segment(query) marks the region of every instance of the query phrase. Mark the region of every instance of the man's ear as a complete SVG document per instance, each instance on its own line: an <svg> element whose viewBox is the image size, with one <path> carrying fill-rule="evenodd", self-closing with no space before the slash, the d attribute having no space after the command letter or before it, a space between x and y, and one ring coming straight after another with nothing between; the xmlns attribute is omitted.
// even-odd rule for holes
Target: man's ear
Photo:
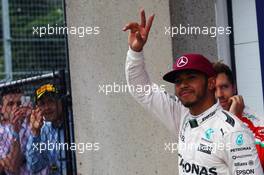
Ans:
<svg viewBox="0 0 264 175"><path fill-rule="evenodd" d="M214 76L209 78L208 79L208 89L210 90L214 90L215 89L216 77Z"/></svg>

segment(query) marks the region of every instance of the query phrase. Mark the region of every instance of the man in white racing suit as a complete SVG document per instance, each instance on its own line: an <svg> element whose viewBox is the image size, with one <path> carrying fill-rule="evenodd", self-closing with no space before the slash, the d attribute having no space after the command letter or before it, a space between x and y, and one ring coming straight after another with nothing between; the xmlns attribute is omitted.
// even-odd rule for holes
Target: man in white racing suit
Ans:
<svg viewBox="0 0 264 175"><path fill-rule="evenodd" d="M126 63L126 78L129 86L151 86L148 92L130 91L133 97L145 108L156 116L179 138L178 141L179 174L184 175L194 174L201 175L240 175L251 174L262 175L263 173L254 143L254 137L248 128L237 118L232 114L222 109L216 100L214 95L215 85L215 72L211 64L204 56L197 54L189 54L183 55L177 59L173 67L174 70L166 74L162 79L175 84L176 97L170 95L163 91L155 84L151 82L145 68L143 51L143 47L147 40L148 36L154 18L154 14L146 21L144 9L140 13L141 19L141 24L135 23L129 23L122 29L125 31L130 30L128 39L129 47Z"/></svg>

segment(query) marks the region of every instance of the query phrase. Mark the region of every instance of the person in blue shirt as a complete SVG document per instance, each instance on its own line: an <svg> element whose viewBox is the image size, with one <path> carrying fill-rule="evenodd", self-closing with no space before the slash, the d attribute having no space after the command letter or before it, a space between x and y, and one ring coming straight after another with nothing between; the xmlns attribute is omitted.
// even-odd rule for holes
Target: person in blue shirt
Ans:
<svg viewBox="0 0 264 175"><path fill-rule="evenodd" d="M64 132L63 128L64 114L61 98L59 93L55 85L51 84L45 84L37 89L35 93L36 104L36 108L32 112L30 119L31 134L28 141L27 146L26 159L27 157L27 165L33 174L57 175L62 174L66 171L65 152L65 147L61 147L60 143L64 143Z"/></svg>

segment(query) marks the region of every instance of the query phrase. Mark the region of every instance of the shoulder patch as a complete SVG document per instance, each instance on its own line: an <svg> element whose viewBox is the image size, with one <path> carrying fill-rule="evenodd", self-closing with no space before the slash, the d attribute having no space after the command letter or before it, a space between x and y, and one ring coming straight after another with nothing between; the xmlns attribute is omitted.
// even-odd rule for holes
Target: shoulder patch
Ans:
<svg viewBox="0 0 264 175"><path fill-rule="evenodd" d="M177 101L177 99L174 95L170 95L170 98L174 100L175 101Z"/></svg>
<svg viewBox="0 0 264 175"><path fill-rule="evenodd" d="M235 124L235 121L227 112L223 111L222 111L225 115L227 117L225 121L231 125L233 128Z"/></svg>
<svg viewBox="0 0 264 175"><path fill-rule="evenodd" d="M177 101L177 99L175 95L171 95L169 94L165 91L163 91L165 95L169 95L169 96L172 100Z"/></svg>

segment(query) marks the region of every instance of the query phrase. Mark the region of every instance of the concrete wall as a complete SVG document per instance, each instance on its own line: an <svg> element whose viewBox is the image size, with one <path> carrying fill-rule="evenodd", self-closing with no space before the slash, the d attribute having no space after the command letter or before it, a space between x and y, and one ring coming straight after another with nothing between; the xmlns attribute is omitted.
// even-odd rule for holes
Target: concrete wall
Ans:
<svg viewBox="0 0 264 175"><path fill-rule="evenodd" d="M102 0L90 1L86 0L66 0L66 4L67 26L100 26L100 35L92 35L81 38L74 35L69 35L69 52L75 129L75 137L77 143L96 142L100 143L100 151L89 151L77 154L77 163L78 173L85 175L119 175L123 174L130 175L139 175L158 174L162 175L173 174L177 174L177 153L172 154L164 150L164 143L177 141L173 135L169 133L165 127L153 118L150 114L146 113L142 107L134 101L128 93L114 93L106 95L99 92L99 85L125 84L125 77L124 68L126 53L128 48L127 43L127 33L120 31L127 22L139 20L138 13L140 7L145 7L147 16L154 12L156 15L152 29L145 50L146 62L148 71L152 80L160 85L165 83L162 79L162 75L168 71L168 66L172 61L172 42L170 37L165 35L164 26L170 26L170 2L167 0L135 0L131 1L113 0L104 1ZM200 39L194 38L193 42L197 44L188 45L192 41L184 40L179 40L175 49L183 52L196 51L202 52L207 56L215 57L216 53L215 41L210 38L205 37ZM213 10L211 5L193 8L198 14L193 13L191 16L203 14L203 18L198 22L202 23L209 20L209 24L214 24L213 18L202 20L207 17L204 11L210 10L210 16ZM174 93L172 85L165 84L168 91ZM183 15L184 11L179 10L177 14ZM197 41L202 41L202 45Z"/></svg>
<svg viewBox="0 0 264 175"><path fill-rule="evenodd" d="M128 22L138 20L138 11L140 7L145 7L147 14L156 13L157 15L145 51L147 66L153 80L159 84L163 83L161 73L167 72L167 64L171 62L172 58L171 53L171 40L164 36L164 25L170 25L168 1L151 0L139 1L124 1L120 0L102 1L68 0L66 3L66 9L68 26L100 26L100 34L81 38L71 35L69 37L69 49L71 78L76 142L99 142L101 149L96 152L88 152L81 154L77 154L77 164L78 172L84 175L90 174L95 175L116 175L120 174L133 175L137 174L141 175L152 174L174 174L177 170L177 153L172 154L164 152L164 142L174 142L173 136L168 132L166 128L154 119L142 109L140 105L136 103L128 93L116 93L107 95L100 93L98 85L116 84L126 84L124 69L126 53L128 48L127 43L127 33L122 32L122 27Z"/></svg>

